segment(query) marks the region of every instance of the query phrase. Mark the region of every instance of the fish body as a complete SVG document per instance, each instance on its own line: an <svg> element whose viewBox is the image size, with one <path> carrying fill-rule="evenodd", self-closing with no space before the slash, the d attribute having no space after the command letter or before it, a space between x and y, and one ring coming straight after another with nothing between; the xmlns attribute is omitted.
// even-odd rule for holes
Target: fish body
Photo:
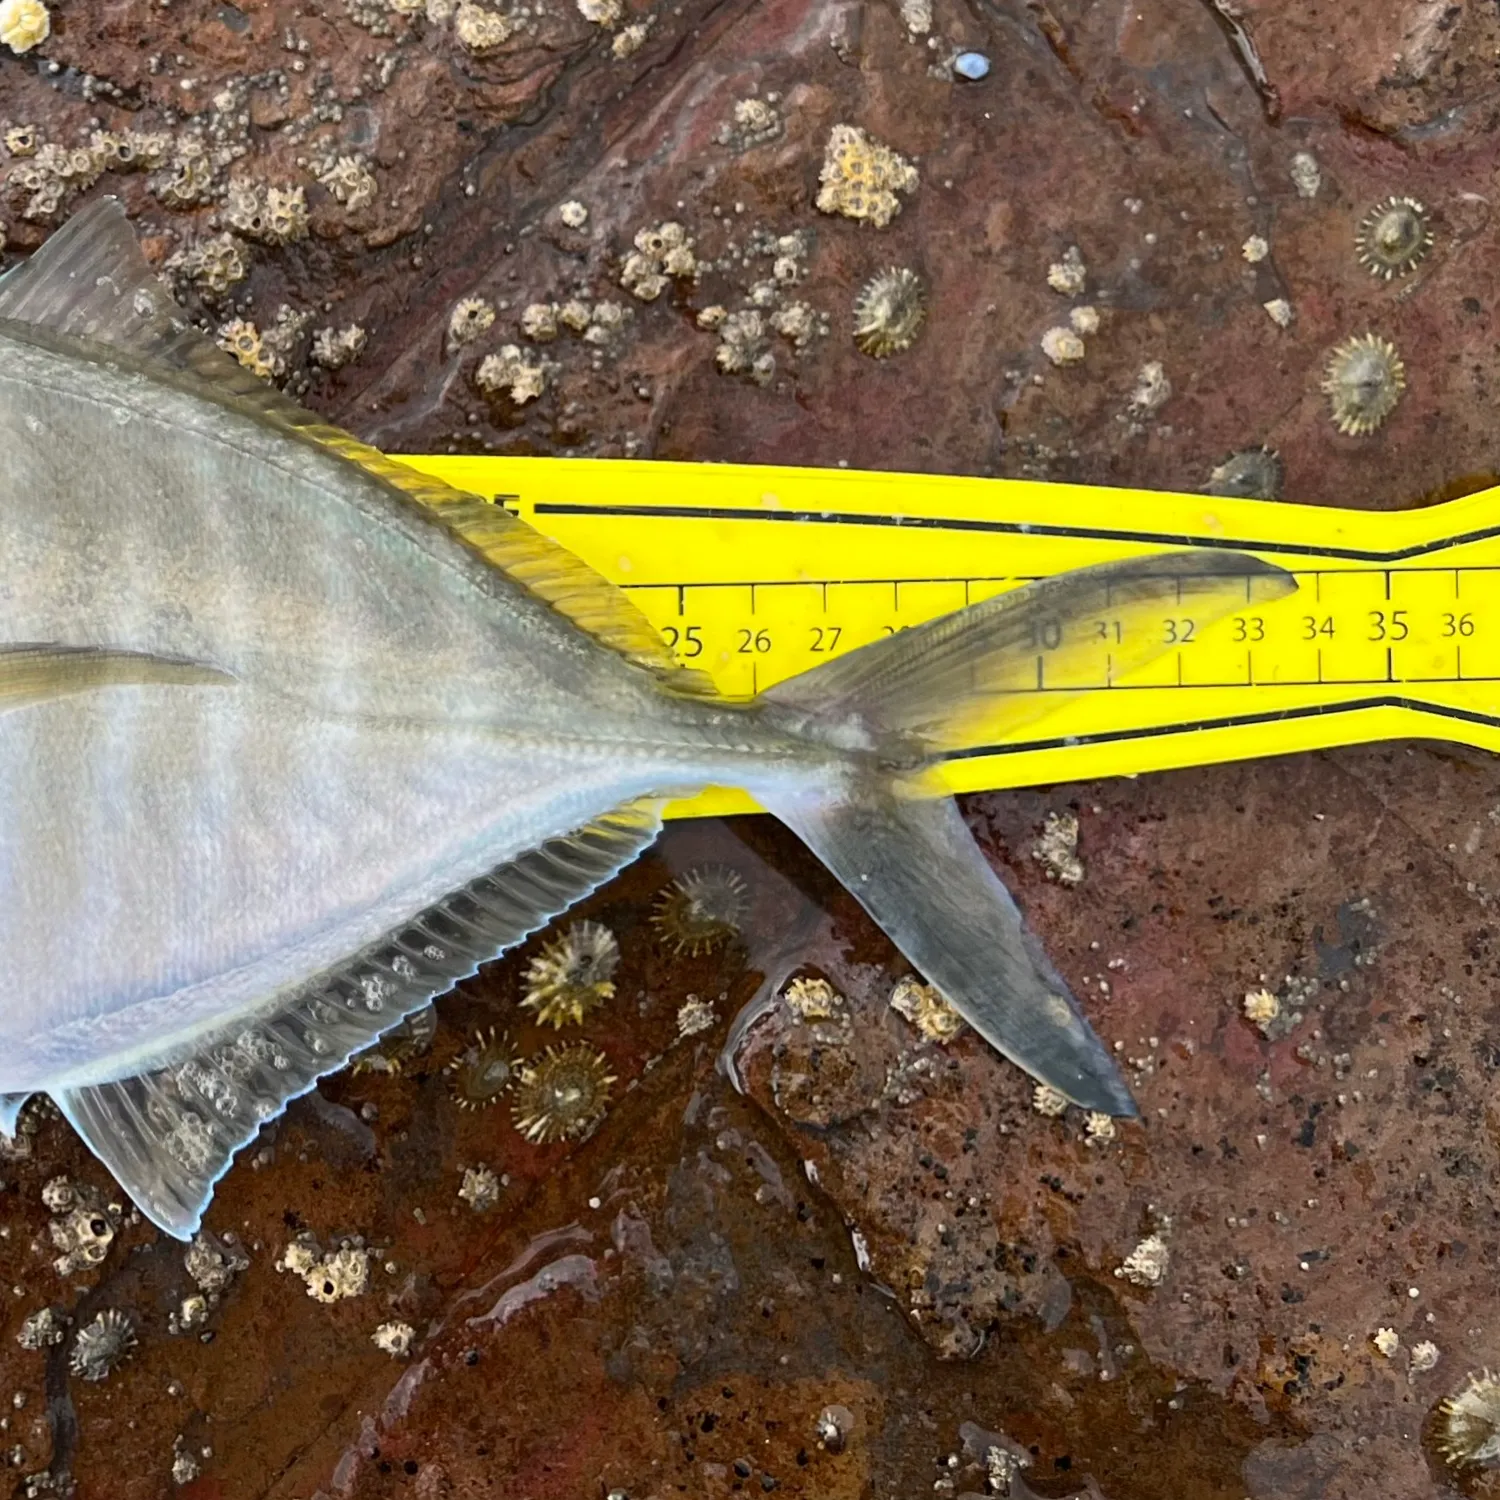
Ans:
<svg viewBox="0 0 1500 1500"><path fill-rule="evenodd" d="M1187 570L1208 614L1287 589L1286 575L1244 556L1177 565L1124 564L985 604L854 653L745 703L725 701L671 658L623 594L505 512L406 471L254 381L187 325L148 270L117 204L101 199L0 285L0 935L10 970L0 1013L0 1124L34 1091L50 1094L143 1210L171 1234L190 1235L234 1151L297 1095L421 1005L594 889L651 842L663 800L709 783L745 787L804 836L917 966L995 1046L1081 1103L1123 1114L1134 1108L1110 1061L947 800L923 779L941 756L964 748L1041 620L1155 609Z"/></svg>

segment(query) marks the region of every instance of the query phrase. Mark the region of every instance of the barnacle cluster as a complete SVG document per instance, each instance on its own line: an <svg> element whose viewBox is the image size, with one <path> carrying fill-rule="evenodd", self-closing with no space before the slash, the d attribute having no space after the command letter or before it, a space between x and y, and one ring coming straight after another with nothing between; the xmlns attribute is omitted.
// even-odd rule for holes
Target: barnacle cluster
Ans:
<svg viewBox="0 0 1500 1500"><path fill-rule="evenodd" d="M451 1095L460 1108L470 1110L485 1108L499 1101L515 1082L520 1066L520 1059L507 1034L492 1027L476 1031L468 1047L445 1066Z"/></svg>
<svg viewBox="0 0 1500 1500"><path fill-rule="evenodd" d="M544 367L527 359L517 345L505 345L495 354L487 355L480 363L474 375L475 384L482 393L492 397L505 395L516 405L523 405L540 396L546 390L547 374Z"/></svg>
<svg viewBox="0 0 1500 1500"><path fill-rule="evenodd" d="M378 185L376 179L361 159L355 156L345 155L337 158L318 174L318 180L342 206L352 213L361 210L374 201Z"/></svg>
<svg viewBox="0 0 1500 1500"><path fill-rule="evenodd" d="M69 1276L101 1263L107 1256L115 1236L119 1217L118 1210L107 1206L97 1189L72 1183L67 1177L54 1177L45 1184L42 1192L43 1202L53 1215L49 1225L49 1234L54 1246L60 1253L53 1262L58 1275Z"/></svg>
<svg viewBox="0 0 1500 1500"><path fill-rule="evenodd" d="M656 898L650 919L664 943L678 953L696 956L721 947L739 934L748 909L748 888L737 872L723 865L712 865L691 869L674 879Z"/></svg>
<svg viewBox="0 0 1500 1500"><path fill-rule="evenodd" d="M908 976L898 981L892 992L889 1004L928 1039L943 1042L950 1041L963 1030L964 1021L934 987Z"/></svg>
<svg viewBox="0 0 1500 1500"><path fill-rule="evenodd" d="M561 936L547 945L531 962L526 972L522 1005L535 1013L538 1022L559 1028L570 1023L578 1023L616 993L612 979L621 955L617 941L609 929L598 923L583 921L571 924Z"/></svg>
<svg viewBox="0 0 1500 1500"><path fill-rule="evenodd" d="M29 51L47 39L50 33L50 18L48 10L39 0L0 0L0 41L18 55Z"/></svg>
<svg viewBox="0 0 1500 1500"><path fill-rule="evenodd" d="M854 340L863 352L875 358L884 358L910 347L922 325L926 312L924 283L916 273L906 267L890 267L880 272L865 284L854 302Z"/></svg>
<svg viewBox="0 0 1500 1500"><path fill-rule="evenodd" d="M363 351L368 341L367 329L358 324L350 324L339 330L331 326L318 329L311 338L310 357L312 361L326 369L337 370L355 361Z"/></svg>
<svg viewBox="0 0 1500 1500"><path fill-rule="evenodd" d="M213 297L221 297L246 278L250 269L249 256L243 243L232 234L225 232L202 239L172 255L165 263L166 269L201 293Z"/></svg>
<svg viewBox="0 0 1500 1500"><path fill-rule="evenodd" d="M308 234L308 213L304 189L300 184L287 187L274 186L247 179L235 179L228 186L223 216L230 226L250 238L268 245L279 246L299 241Z"/></svg>
<svg viewBox="0 0 1500 1500"><path fill-rule="evenodd" d="M539 302L528 304L519 316L522 335L535 342L552 342L563 330L580 337L583 342L595 347L601 347L613 342L632 312L626 305L606 300L591 305L578 297L562 302Z"/></svg>
<svg viewBox="0 0 1500 1500"><path fill-rule="evenodd" d="M1377 430L1393 411L1405 386L1404 366L1395 347L1388 341L1372 332L1347 339L1333 350L1327 363L1321 389L1329 397L1332 419L1340 432L1349 435L1367 435Z"/></svg>
<svg viewBox="0 0 1500 1500"><path fill-rule="evenodd" d="M505 14L475 3L471 0L460 0L454 16L454 32L460 42L470 53L483 53L499 46L509 39L516 29L514 21Z"/></svg>
<svg viewBox="0 0 1500 1500"><path fill-rule="evenodd" d="M795 1016L804 1022L835 1019L845 1008L846 1002L829 981L823 978L798 976L789 983L783 992L783 997Z"/></svg>
<svg viewBox="0 0 1500 1500"><path fill-rule="evenodd" d="M335 1251L321 1253L316 1241L311 1235L303 1233L289 1244L275 1263L276 1270L292 1273L303 1280L309 1296L326 1304L363 1294L368 1286L369 1251L360 1244L344 1243Z"/></svg>
<svg viewBox="0 0 1500 1500"><path fill-rule="evenodd" d="M695 280L699 271L693 241L680 223L667 221L653 228L643 228L635 236L633 248L621 265L620 284L640 301L653 301L667 288L670 279Z"/></svg>
<svg viewBox="0 0 1500 1500"><path fill-rule="evenodd" d="M756 384L766 385L775 373L775 357L767 345L767 321L758 310L748 308L732 313L726 313L716 324L720 340L715 352L715 364L722 373L743 375ZM701 314L699 326L704 326Z"/></svg>
<svg viewBox="0 0 1500 1500"><path fill-rule="evenodd" d="M126 1359L138 1343L133 1322L129 1316L114 1309L106 1309L78 1331L68 1360L73 1373L88 1381L102 1381Z"/></svg>
<svg viewBox="0 0 1500 1500"><path fill-rule="evenodd" d="M1085 358L1086 349L1083 339L1073 327L1055 326L1045 331L1041 339L1041 347L1044 353L1053 364L1063 366L1079 363Z"/></svg>
<svg viewBox="0 0 1500 1500"><path fill-rule="evenodd" d="M719 128L718 142L738 152L775 140L783 131L783 121L778 106L781 96L773 94L763 98L753 96L737 100L733 107L730 120Z"/></svg>
<svg viewBox="0 0 1500 1500"><path fill-rule="evenodd" d="M1453 1467L1494 1466L1500 1463L1500 1379L1486 1369L1476 1374L1471 1374L1463 1388L1443 1401L1439 1409L1442 1419L1437 1438L1439 1448Z"/></svg>
<svg viewBox="0 0 1500 1500"><path fill-rule="evenodd" d="M1408 196L1391 196L1374 206L1360 223L1356 238L1359 262L1373 275L1387 280L1408 274L1423 260L1434 242L1426 209L1419 201Z"/></svg>
<svg viewBox="0 0 1500 1500"><path fill-rule="evenodd" d="M513 1104L513 1122L526 1138L536 1144L584 1137L607 1113L610 1087L616 1081L605 1055L582 1043L562 1048L551 1047L524 1066Z"/></svg>
<svg viewBox="0 0 1500 1500"><path fill-rule="evenodd" d="M189 135L179 140L175 151L150 180L148 186L163 204L170 208L186 208L210 201L215 191L215 167L202 140Z"/></svg>
<svg viewBox="0 0 1500 1500"><path fill-rule="evenodd" d="M820 187L814 203L819 210L884 227L901 211L899 193L913 193L920 183L917 168L887 146L869 137L861 128L841 123L832 127L820 173Z"/></svg>
<svg viewBox="0 0 1500 1500"><path fill-rule="evenodd" d="M1264 445L1232 452L1211 471L1206 488L1207 493L1220 496L1273 500L1280 499L1284 477L1283 463L1277 451Z"/></svg>
<svg viewBox="0 0 1500 1500"><path fill-rule="evenodd" d="M1062 813L1049 812L1046 816L1042 832L1032 849L1032 857L1042 865L1048 879L1067 886L1077 885L1084 879L1085 870L1077 851L1079 832L1078 816L1070 812Z"/></svg>

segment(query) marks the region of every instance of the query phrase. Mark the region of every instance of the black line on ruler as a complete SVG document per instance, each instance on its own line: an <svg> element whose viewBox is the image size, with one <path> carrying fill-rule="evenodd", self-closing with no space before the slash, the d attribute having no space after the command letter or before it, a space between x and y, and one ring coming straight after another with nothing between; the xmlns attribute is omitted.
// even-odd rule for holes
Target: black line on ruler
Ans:
<svg viewBox="0 0 1500 1500"><path fill-rule="evenodd" d="M1500 716L1424 702L1398 695L1383 695L1348 702L1179 722L1175 724L1074 735L1017 743L988 745L952 752L941 758L947 762L1154 738L1212 730L1239 728L1264 723L1278 723L1396 706L1448 719L1500 729Z"/></svg>
<svg viewBox="0 0 1500 1500"><path fill-rule="evenodd" d="M780 523L822 523L883 528L936 530L1132 542L1225 551L1246 550L1262 553L1380 563L1405 561L1457 546L1485 541L1500 536L1500 525L1391 550L1323 546L1247 538L1205 537L1200 535L1101 527L1071 526L948 517L889 516L829 511L771 511L735 506L698 507L644 504L620 505L537 501L534 515L621 516L699 520L741 520Z"/></svg>
<svg viewBox="0 0 1500 1500"><path fill-rule="evenodd" d="M1391 598L1391 573L1389 569L1382 569L1384 581L1384 596L1386 601L1389 602Z"/></svg>
<svg viewBox="0 0 1500 1500"><path fill-rule="evenodd" d="M1387 646L1386 651L1386 680L1393 683L1395 680L1393 670L1393 649Z"/></svg>

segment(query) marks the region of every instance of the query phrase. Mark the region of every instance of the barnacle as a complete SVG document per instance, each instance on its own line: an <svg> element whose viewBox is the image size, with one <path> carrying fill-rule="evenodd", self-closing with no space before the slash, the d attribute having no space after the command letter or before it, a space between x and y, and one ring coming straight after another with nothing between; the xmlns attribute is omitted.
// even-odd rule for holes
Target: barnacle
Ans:
<svg viewBox="0 0 1500 1500"><path fill-rule="evenodd" d="M1032 1107L1035 1112L1047 1117L1059 1117L1067 1111L1069 1101L1060 1091L1046 1083L1036 1083L1033 1090Z"/></svg>
<svg viewBox="0 0 1500 1500"><path fill-rule="evenodd" d="M1393 411L1405 386L1404 366L1394 346L1388 341L1371 332L1347 339L1333 350L1326 366L1322 389L1330 398L1332 420L1340 432L1349 435L1366 435L1377 430Z"/></svg>
<svg viewBox="0 0 1500 1500"><path fill-rule="evenodd" d="M1032 857L1043 866L1047 878L1065 886L1077 886L1084 878L1085 870L1077 851L1079 835L1079 822L1076 814L1048 812L1045 819L1043 830L1032 849Z"/></svg>
<svg viewBox="0 0 1500 1500"><path fill-rule="evenodd" d="M1041 340L1042 350L1055 365L1062 366L1078 363L1084 358L1086 350L1083 340L1071 327L1056 326L1045 331Z"/></svg>
<svg viewBox="0 0 1500 1500"><path fill-rule="evenodd" d="M594 24L605 27L614 27L623 17L623 6L620 0L577 0L577 9L584 19Z"/></svg>
<svg viewBox="0 0 1500 1500"><path fill-rule="evenodd" d="M559 333L558 308L555 303L532 303L524 309L519 319L522 335L536 342L551 342Z"/></svg>
<svg viewBox="0 0 1500 1500"><path fill-rule="evenodd" d="M1246 993L1242 1001L1242 1011L1248 1021L1268 1035L1282 1015L1281 1001L1273 992L1263 987Z"/></svg>
<svg viewBox="0 0 1500 1500"><path fill-rule="evenodd" d="M1427 210L1418 200L1407 196L1391 196L1374 206L1360 223L1356 238L1359 262L1373 275L1387 280L1408 274L1425 258L1433 243Z"/></svg>
<svg viewBox="0 0 1500 1500"><path fill-rule="evenodd" d="M476 1110L493 1105L510 1089L517 1076L520 1060L507 1034L491 1028L476 1031L469 1046L445 1066L451 1095L460 1108Z"/></svg>
<svg viewBox="0 0 1500 1500"><path fill-rule="evenodd" d="M605 1055L579 1043L562 1049L551 1047L523 1067L513 1106L515 1126L534 1144L582 1137L595 1127L607 1111L610 1086L616 1081Z"/></svg>
<svg viewBox="0 0 1500 1500"><path fill-rule="evenodd" d="M1068 296L1081 295L1086 286L1087 269L1078 245L1071 245L1065 252L1061 260L1050 264L1047 275L1048 285L1055 291Z"/></svg>
<svg viewBox="0 0 1500 1500"><path fill-rule="evenodd" d="M652 18L648 17L622 28L614 37L611 44L611 53L616 60L623 60L633 55L643 45L649 34Z"/></svg>
<svg viewBox="0 0 1500 1500"><path fill-rule="evenodd" d="M133 1321L125 1314L113 1309L105 1309L77 1333L69 1360L71 1371L90 1382L103 1380L122 1363L137 1344Z"/></svg>
<svg viewBox="0 0 1500 1500"><path fill-rule="evenodd" d="M65 1337L68 1318L49 1305L27 1316L16 1336L17 1343L24 1349L37 1350L61 1343Z"/></svg>
<svg viewBox="0 0 1500 1500"><path fill-rule="evenodd" d="M340 156L317 179L334 197L337 201L352 213L364 208L374 201L378 184L363 162L356 156Z"/></svg>
<svg viewBox="0 0 1500 1500"><path fill-rule="evenodd" d="M578 200L568 200L559 206L558 211L559 218L566 227L576 230L583 228L588 218L588 208Z"/></svg>
<svg viewBox="0 0 1500 1500"><path fill-rule="evenodd" d="M1282 461L1276 450L1263 445L1232 452L1211 471L1206 488L1207 493L1220 496L1276 500L1281 496L1284 473Z"/></svg>
<svg viewBox="0 0 1500 1500"><path fill-rule="evenodd" d="M586 1015L616 993L611 978L619 964L620 950L614 935L603 925L585 921L574 923L530 962L525 978L525 990L521 1003L536 1014L538 1022L559 1028L570 1023L581 1023Z"/></svg>
<svg viewBox="0 0 1500 1500"><path fill-rule="evenodd" d="M409 1354L415 1338L415 1330L413 1326L403 1322L394 1321L381 1324L371 1337L376 1347L394 1358L402 1358Z"/></svg>
<svg viewBox="0 0 1500 1500"><path fill-rule="evenodd" d="M382 1072L393 1075L400 1073L405 1063L427 1052L437 1032L436 1009L430 1003L415 1011L381 1035L374 1044L354 1056L351 1065L353 1072Z"/></svg>
<svg viewBox="0 0 1500 1500"><path fill-rule="evenodd" d="M690 995L677 1012L677 1026L679 1038L685 1038L710 1029L716 1024L718 1017L714 1006L697 995Z"/></svg>
<svg viewBox="0 0 1500 1500"><path fill-rule="evenodd" d="M863 352L875 358L883 358L911 347L925 318L925 287L920 277L907 267L892 267L878 273L861 289L854 303L854 340Z"/></svg>
<svg viewBox="0 0 1500 1500"><path fill-rule="evenodd" d="M4 130L3 141L6 150L12 157L21 158L33 156L39 148L40 140L38 128L34 124L10 125Z"/></svg>
<svg viewBox="0 0 1500 1500"><path fill-rule="evenodd" d="M1160 1285L1165 1278L1169 1267L1170 1256L1166 1242L1160 1233L1152 1233L1138 1244L1115 1272L1115 1276L1128 1280L1135 1285L1149 1288Z"/></svg>
<svg viewBox="0 0 1500 1500"><path fill-rule="evenodd" d="M219 329L216 340L220 348L233 355L243 368L263 379L269 380L278 372L275 361L265 348L262 336L254 323L244 319L237 318L227 322Z"/></svg>
<svg viewBox="0 0 1500 1500"><path fill-rule="evenodd" d="M920 183L917 169L902 156L866 135L860 128L841 123L832 127L820 173L820 188L814 204L822 213L837 214L884 228L900 211L902 205L897 193L914 191Z"/></svg>
<svg viewBox="0 0 1500 1500"><path fill-rule="evenodd" d="M0 0L0 41L17 54L25 53L46 40L50 32L50 18L46 7L37 0Z"/></svg>
<svg viewBox="0 0 1500 1500"><path fill-rule="evenodd" d="M482 298L471 296L462 299L453 307L448 324L447 339L449 349L463 346L475 340L493 325L496 315L494 307Z"/></svg>
<svg viewBox="0 0 1500 1500"><path fill-rule="evenodd" d="M656 898L650 919L664 943L679 953L697 956L719 947L738 935L748 910L748 888L739 874L726 866L714 865L692 869L674 879Z"/></svg>
<svg viewBox="0 0 1500 1500"><path fill-rule="evenodd" d="M1463 1389L1443 1401L1438 1408L1443 1418L1436 1443L1450 1464L1456 1467L1482 1466L1491 1467L1500 1462L1500 1379L1487 1369L1471 1375Z"/></svg>
<svg viewBox="0 0 1500 1500"><path fill-rule="evenodd" d="M508 1184L508 1177L500 1177L488 1166L482 1165L476 1168L465 1168L457 1196L468 1203L475 1213L485 1212L498 1201L502 1188Z"/></svg>

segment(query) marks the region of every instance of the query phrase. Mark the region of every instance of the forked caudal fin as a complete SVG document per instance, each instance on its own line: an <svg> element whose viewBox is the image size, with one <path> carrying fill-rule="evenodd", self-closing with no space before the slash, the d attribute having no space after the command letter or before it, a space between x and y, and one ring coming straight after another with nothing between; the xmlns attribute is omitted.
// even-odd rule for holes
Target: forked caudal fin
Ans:
<svg viewBox="0 0 1500 1500"><path fill-rule="evenodd" d="M937 794L921 775L949 753L997 738L1057 706L1058 696L1022 691L1041 648L1064 669L1095 648L1098 621L1118 622L1110 667L1116 677L1144 665L1163 651L1162 608L1188 607L1201 623L1295 591L1292 575L1241 553L1193 552L1146 558L1058 575L882 640L770 689L761 700L814 738L869 747L862 771L831 801L757 791L850 890L899 949L990 1044L1035 1077L1089 1110L1131 1117L1138 1113L1118 1069L970 835L952 798Z"/></svg>

